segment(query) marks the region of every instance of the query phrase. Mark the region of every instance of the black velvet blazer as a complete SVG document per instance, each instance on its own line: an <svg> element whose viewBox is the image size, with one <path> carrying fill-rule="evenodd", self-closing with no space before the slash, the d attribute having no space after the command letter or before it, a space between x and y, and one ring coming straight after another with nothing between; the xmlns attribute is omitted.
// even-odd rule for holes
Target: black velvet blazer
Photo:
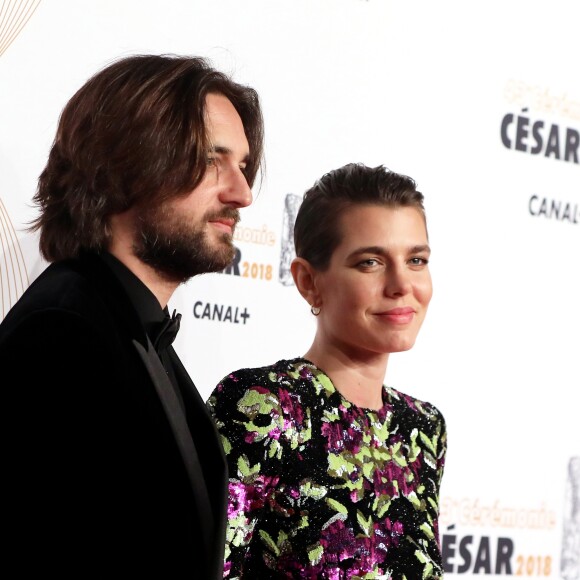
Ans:
<svg viewBox="0 0 580 580"><path fill-rule="evenodd" d="M23 577L53 572L63 577L144 577L222 579L227 497L227 468L217 432L200 395L171 346L170 352L185 401L186 415L135 310L118 280L98 256L88 255L80 259L50 265L30 286L0 324L0 363L3 424L6 428L2 481L3 495L2 517L4 565Z"/></svg>

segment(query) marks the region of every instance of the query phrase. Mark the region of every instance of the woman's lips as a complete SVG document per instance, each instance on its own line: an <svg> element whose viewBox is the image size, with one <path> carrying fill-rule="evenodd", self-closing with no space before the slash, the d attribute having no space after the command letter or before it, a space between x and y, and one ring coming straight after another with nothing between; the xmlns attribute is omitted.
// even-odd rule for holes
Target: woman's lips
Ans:
<svg viewBox="0 0 580 580"><path fill-rule="evenodd" d="M396 324L406 324L412 321L414 317L415 313L414 309L410 307L399 307L387 311L378 313L378 316L389 321L390 322Z"/></svg>

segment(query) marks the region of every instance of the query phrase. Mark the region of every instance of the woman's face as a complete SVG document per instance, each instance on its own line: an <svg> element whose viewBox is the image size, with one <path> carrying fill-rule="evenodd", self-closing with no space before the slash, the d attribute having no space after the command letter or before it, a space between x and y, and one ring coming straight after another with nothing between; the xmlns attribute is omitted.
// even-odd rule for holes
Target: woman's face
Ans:
<svg viewBox="0 0 580 580"><path fill-rule="evenodd" d="M330 345L355 358L408 350L413 346L425 316L432 294L432 286L428 263L430 252L423 216L418 209L409 207L393 208L375 205L362 205L348 208L342 215L339 224L342 241L333 253L328 270L316 273L314 281L321 311L318 317L319 330Z"/></svg>

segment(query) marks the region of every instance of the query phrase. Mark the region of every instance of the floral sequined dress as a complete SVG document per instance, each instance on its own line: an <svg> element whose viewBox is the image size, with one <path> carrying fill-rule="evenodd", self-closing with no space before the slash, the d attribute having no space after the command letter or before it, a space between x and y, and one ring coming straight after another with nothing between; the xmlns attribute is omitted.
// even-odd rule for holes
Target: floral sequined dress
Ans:
<svg viewBox="0 0 580 580"><path fill-rule="evenodd" d="M389 387L383 387L383 408L376 411L356 407L342 397L326 374L309 361L298 357L261 368L242 369L227 376L213 391L208 403L222 437L230 472L228 521L224 576L230 580L279 578L314 579L384 579L401 580L436 579L443 578L438 527L438 501L446 447L446 435L444 418L433 405L420 401Z"/></svg>

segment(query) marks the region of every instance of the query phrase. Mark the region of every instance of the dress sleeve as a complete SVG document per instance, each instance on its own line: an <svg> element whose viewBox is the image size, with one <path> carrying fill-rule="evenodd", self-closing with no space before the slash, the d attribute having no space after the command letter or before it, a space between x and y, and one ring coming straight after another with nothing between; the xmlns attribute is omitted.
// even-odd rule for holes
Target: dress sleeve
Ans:
<svg viewBox="0 0 580 580"><path fill-rule="evenodd" d="M278 439L276 435L280 404L275 390L270 387L267 375L261 376L241 370L229 375L216 386L207 403L219 431L227 458L229 475L228 520L227 524L224 569L224 579L233 580L243 575L245 558L257 524L263 516L278 483Z"/></svg>
<svg viewBox="0 0 580 580"><path fill-rule="evenodd" d="M437 510L435 523L436 537L438 547L441 551L441 535L439 527L439 520L441 501L441 487L444 471L447 447L447 434L446 423L443 415L439 412L438 425L438 440L436 460L436 474L435 478L436 488L436 496Z"/></svg>
<svg viewBox="0 0 580 580"><path fill-rule="evenodd" d="M447 434L446 423L444 417L440 413L439 432L439 439L437 459L437 478L438 488L440 488L443 476L444 469L447 449Z"/></svg>

